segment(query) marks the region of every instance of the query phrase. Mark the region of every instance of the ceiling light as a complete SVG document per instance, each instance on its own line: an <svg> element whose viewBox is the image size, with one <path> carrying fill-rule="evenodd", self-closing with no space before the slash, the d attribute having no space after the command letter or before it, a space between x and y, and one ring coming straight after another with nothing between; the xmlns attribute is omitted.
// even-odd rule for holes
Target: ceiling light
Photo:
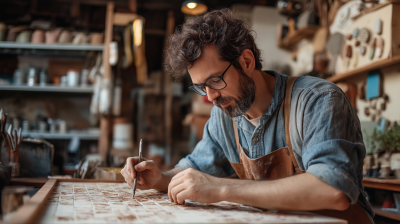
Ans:
<svg viewBox="0 0 400 224"><path fill-rule="evenodd" d="M181 10L184 14L194 15L198 15L202 14L206 12L208 8L207 7L204 3L204 2L196 0L189 0L182 3Z"/></svg>
<svg viewBox="0 0 400 224"><path fill-rule="evenodd" d="M192 2L185 5L190 9L194 9L197 5L197 3L194 3Z"/></svg>

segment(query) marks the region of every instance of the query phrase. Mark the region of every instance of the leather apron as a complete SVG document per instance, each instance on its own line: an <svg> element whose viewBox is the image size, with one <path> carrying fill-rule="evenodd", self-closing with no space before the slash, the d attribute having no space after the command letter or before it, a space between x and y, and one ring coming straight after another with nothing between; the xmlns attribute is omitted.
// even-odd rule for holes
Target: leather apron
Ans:
<svg viewBox="0 0 400 224"><path fill-rule="evenodd" d="M291 77L287 80L284 103L285 128L287 147L284 147L270 153L259 158L253 159L249 158L244 151L245 149L241 147L239 140L237 124L232 118L235 135L235 139L239 155L240 163L230 163L239 178L243 179L260 180L267 180L283 178L298 174L304 173L306 172L300 169L293 152L289 132L290 109L292 88L297 77ZM350 205L348 209L344 211L330 210L324 210L313 211L311 212L326 216L347 220L349 224L372 224L366 212L357 202L356 204Z"/></svg>

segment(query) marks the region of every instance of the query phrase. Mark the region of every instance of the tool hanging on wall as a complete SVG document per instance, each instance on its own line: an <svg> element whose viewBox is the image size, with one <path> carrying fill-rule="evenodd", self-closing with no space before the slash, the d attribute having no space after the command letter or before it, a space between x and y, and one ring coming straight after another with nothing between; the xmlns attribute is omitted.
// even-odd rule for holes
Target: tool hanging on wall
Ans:
<svg viewBox="0 0 400 224"><path fill-rule="evenodd" d="M93 93L90 106L90 111L92 115L93 119L91 119L91 123L94 124L98 123L99 117L99 107L100 95L102 75L101 76L102 59L102 55L98 53L95 64L92 68L89 73L89 77L90 81L94 84L93 91Z"/></svg>
<svg viewBox="0 0 400 224"><path fill-rule="evenodd" d="M327 68L329 62L327 45L326 43L329 35L329 30L328 13L330 2L327 0L318 0L318 10L320 19L320 23L321 27L317 30L315 35L313 39L314 53L314 70L320 73L325 74L329 73Z"/></svg>
<svg viewBox="0 0 400 224"><path fill-rule="evenodd" d="M143 17L139 16L139 17L125 27L124 36L124 49L125 55L122 67L127 68L134 62L136 69L136 75L138 84L142 84L148 79L147 60L146 62L145 51L144 26L145 21Z"/></svg>
<svg viewBox="0 0 400 224"><path fill-rule="evenodd" d="M144 28L144 21L145 21L143 17L139 17L139 18L133 21L132 26L133 45L134 59L136 68L137 80L138 84L143 84L148 78L147 63L145 55L145 49Z"/></svg>
<svg viewBox="0 0 400 224"><path fill-rule="evenodd" d="M9 153L9 166L12 166L12 171L11 176L18 176L19 174L19 148L21 143L23 139L22 134L22 130L20 127L18 133L17 131L12 129L12 124L10 124L7 131L5 130L5 126L7 119L7 114L4 113L2 109L0 109L0 136L2 137L4 146Z"/></svg>

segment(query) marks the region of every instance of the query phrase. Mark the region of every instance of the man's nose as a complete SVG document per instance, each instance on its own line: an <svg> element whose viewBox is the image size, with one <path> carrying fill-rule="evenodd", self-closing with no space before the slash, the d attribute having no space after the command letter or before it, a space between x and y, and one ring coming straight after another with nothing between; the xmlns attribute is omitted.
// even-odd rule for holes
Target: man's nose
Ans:
<svg viewBox="0 0 400 224"><path fill-rule="evenodd" d="M206 87L206 91L207 95L209 101L212 102L217 98L221 95L220 94L219 91L212 89L208 87Z"/></svg>

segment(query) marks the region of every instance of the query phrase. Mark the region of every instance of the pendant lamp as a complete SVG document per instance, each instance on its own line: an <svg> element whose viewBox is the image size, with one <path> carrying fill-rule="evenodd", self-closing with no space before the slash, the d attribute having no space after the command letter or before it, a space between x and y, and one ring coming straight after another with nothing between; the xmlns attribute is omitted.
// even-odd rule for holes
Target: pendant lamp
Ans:
<svg viewBox="0 0 400 224"><path fill-rule="evenodd" d="M208 9L204 2L196 0L187 0L182 3L181 10L184 14L195 15L199 15L205 13L207 10Z"/></svg>

